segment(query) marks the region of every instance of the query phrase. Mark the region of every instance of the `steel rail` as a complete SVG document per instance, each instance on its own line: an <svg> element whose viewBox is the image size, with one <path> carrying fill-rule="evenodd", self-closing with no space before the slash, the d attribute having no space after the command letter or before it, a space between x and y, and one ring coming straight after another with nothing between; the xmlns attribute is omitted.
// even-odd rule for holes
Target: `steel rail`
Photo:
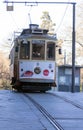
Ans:
<svg viewBox="0 0 83 130"><path fill-rule="evenodd" d="M26 94L24 94L27 98L28 96L28 98L36 107L48 120L53 126L55 128L57 129L55 130L64 130L60 124L44 109L46 108L44 108L38 103L30 96Z"/></svg>
<svg viewBox="0 0 83 130"><path fill-rule="evenodd" d="M69 100L71 99L65 98L67 97L60 96L56 94L48 92L48 94L55 96L61 99L62 100L63 100L68 103L69 103L78 108L83 110L83 106L79 105L81 104L75 103L76 102Z"/></svg>

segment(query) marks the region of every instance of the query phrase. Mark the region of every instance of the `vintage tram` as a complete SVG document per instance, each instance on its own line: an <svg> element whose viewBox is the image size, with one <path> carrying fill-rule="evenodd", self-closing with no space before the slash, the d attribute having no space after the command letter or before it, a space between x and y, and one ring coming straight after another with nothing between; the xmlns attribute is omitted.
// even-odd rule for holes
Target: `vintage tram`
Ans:
<svg viewBox="0 0 83 130"><path fill-rule="evenodd" d="M44 29L40 29L38 25L34 24L30 24L28 29L24 29L20 35L16 38L14 40L14 44L11 50L10 55L11 64L10 62L10 68L12 83L12 88L16 89L19 91L23 89L38 91L40 91L44 92L51 89L52 86L56 87L56 43L57 39L55 34L55 36L51 35L48 34L48 30Z"/></svg>

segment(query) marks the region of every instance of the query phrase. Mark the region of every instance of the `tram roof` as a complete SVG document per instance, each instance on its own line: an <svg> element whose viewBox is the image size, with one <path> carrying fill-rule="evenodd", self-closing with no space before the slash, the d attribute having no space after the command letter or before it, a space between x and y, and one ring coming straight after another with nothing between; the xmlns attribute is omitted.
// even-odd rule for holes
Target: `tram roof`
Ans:
<svg viewBox="0 0 83 130"><path fill-rule="evenodd" d="M44 35L31 34L27 34L25 35L21 35L17 38L23 39L24 38L36 38L43 39L41 38L52 40L57 40L57 39L56 35L46 35L42 34Z"/></svg>
<svg viewBox="0 0 83 130"><path fill-rule="evenodd" d="M47 29L43 29L39 28L39 25L35 24L30 24L28 29L23 29L23 30L18 38L27 38L25 37L30 38L35 38L35 37L39 38L43 38L51 40L57 40L56 35L55 33L55 35L51 35L49 34Z"/></svg>

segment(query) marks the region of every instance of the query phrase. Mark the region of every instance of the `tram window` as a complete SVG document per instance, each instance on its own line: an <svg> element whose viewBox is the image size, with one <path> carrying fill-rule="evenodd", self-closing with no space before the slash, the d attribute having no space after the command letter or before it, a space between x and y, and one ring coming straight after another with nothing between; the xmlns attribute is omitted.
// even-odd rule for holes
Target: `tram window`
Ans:
<svg viewBox="0 0 83 130"><path fill-rule="evenodd" d="M22 41L21 43L20 48L20 58L23 59L29 59L30 57L30 42L28 41L25 45Z"/></svg>
<svg viewBox="0 0 83 130"><path fill-rule="evenodd" d="M55 44L50 42L51 43L47 43L47 60L55 60Z"/></svg>
<svg viewBox="0 0 83 130"><path fill-rule="evenodd" d="M18 46L16 46L15 51L16 52L18 52Z"/></svg>
<svg viewBox="0 0 83 130"><path fill-rule="evenodd" d="M35 60L44 60L45 52L45 44L44 43L46 42L42 43L41 43L37 41L36 43L36 40L34 44L32 41L32 59Z"/></svg>

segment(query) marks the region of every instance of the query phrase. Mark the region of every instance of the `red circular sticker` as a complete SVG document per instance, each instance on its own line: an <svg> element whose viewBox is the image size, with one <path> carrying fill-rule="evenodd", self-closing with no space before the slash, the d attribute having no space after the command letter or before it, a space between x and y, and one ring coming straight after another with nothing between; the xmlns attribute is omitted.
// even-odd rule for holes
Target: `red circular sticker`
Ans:
<svg viewBox="0 0 83 130"><path fill-rule="evenodd" d="M47 69L43 71L43 74L46 76L50 75L49 74L49 69L48 71Z"/></svg>

